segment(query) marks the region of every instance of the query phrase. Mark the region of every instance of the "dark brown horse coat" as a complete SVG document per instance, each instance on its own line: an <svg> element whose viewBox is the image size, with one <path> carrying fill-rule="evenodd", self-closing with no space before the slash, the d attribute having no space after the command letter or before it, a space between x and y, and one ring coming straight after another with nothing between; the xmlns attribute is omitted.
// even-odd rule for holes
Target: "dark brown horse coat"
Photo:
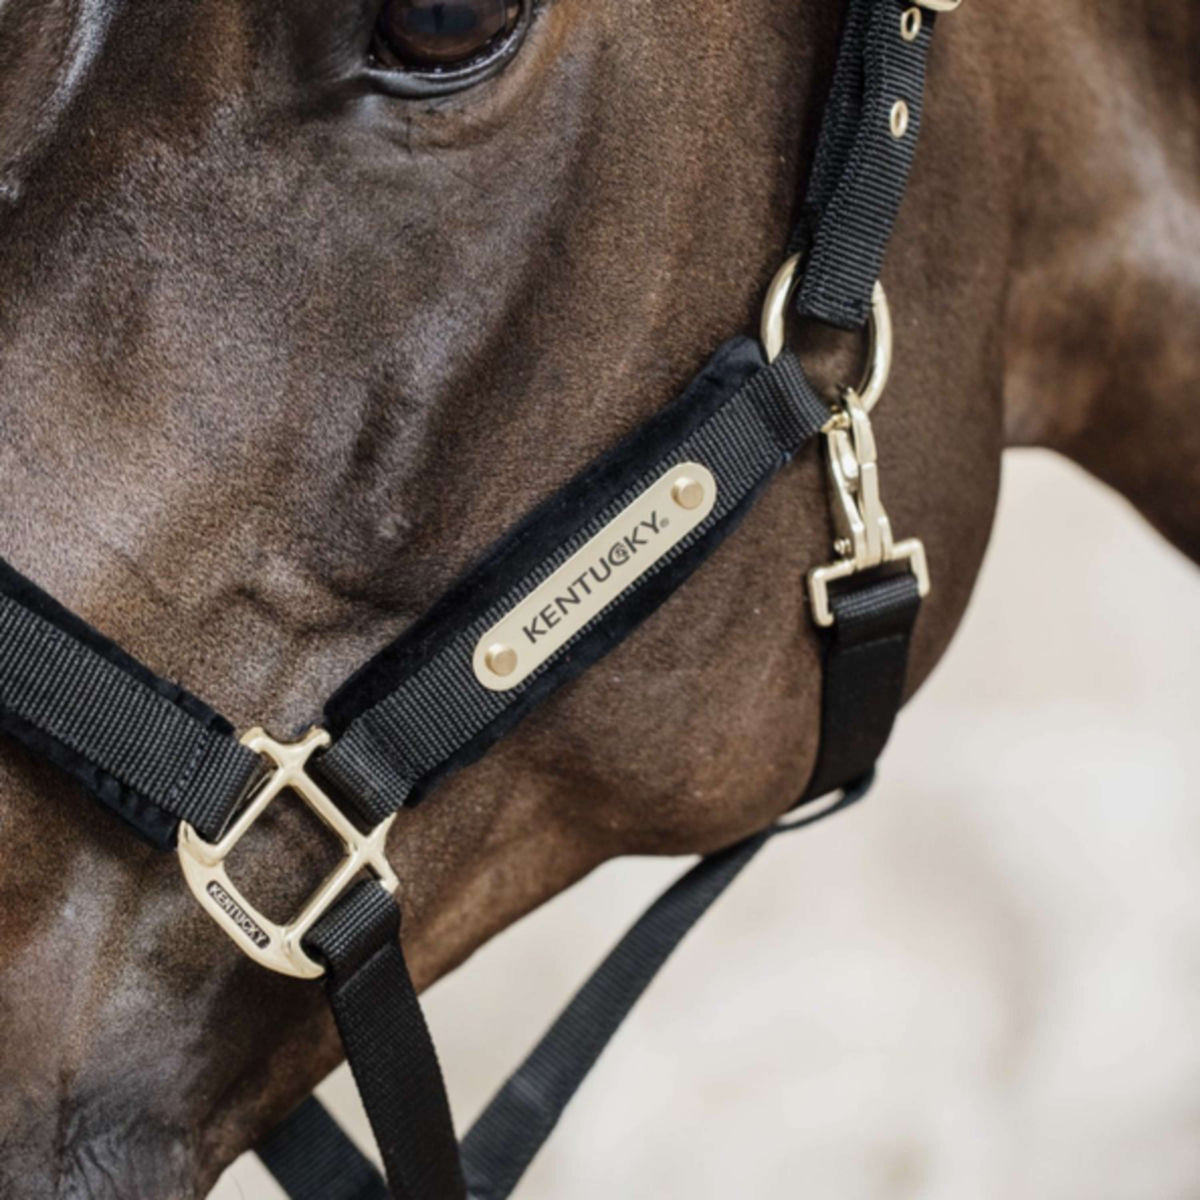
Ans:
<svg viewBox="0 0 1200 1200"><path fill-rule="evenodd" d="M512 520L677 391L722 339L754 327L814 139L842 7L831 0L546 0L528 44L502 78L442 102L408 102L364 88L360 72L376 6L359 0L6 0L0 21L0 553L161 673L178 678L238 722L286 732L314 719L332 686L415 617ZM971 2L938 29L922 150L885 273L897 320L897 369L876 421L893 524L926 540L937 584L917 630L914 689L943 651L963 611L986 544L1004 443L1054 445L1121 489L1176 545L1200 559L1200 424L1195 419L1200 278L1200 11L1193 0L1112 5ZM244 962L183 891L174 863L142 847L56 775L6 743L0 762L0 1196L192 1197L337 1061L337 1043L318 994ZM802 786L815 756L818 680L802 577L829 554L828 500L816 454L778 480L740 533L637 636L395 827L390 854L400 874L411 965L427 984L491 935L613 854L708 851L766 824ZM261 836L270 904L287 907L321 870L319 854L285 845L300 817L280 810Z"/></svg>

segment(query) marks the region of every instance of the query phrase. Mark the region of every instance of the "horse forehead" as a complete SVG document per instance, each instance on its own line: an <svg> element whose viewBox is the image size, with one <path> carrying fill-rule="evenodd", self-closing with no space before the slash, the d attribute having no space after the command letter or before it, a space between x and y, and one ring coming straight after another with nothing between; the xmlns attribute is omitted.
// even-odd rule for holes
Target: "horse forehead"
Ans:
<svg viewBox="0 0 1200 1200"><path fill-rule="evenodd" d="M64 19L94 11L90 48L41 154L29 153L20 201L0 211L0 402L9 435L0 464L24 503L0 517L0 547L65 599L150 656L157 601L112 624L120 594L191 597L202 614L240 588L270 625L302 611L319 625L349 621L339 599L413 615L511 520L667 396L750 297L722 287L681 301L665 284L684 260L700 276L729 278L728 261L757 262L772 236L771 190L741 183L750 173L710 172L715 147L745 140L755 164L776 170L775 99L723 69L650 79L651 63L697 42L719 43L737 21L732 3L717 4L697 23L684 0L664 0L653 16L624 0L554 0L513 68L477 93L432 106L339 92L336 73L356 53L339 34L362 19L362 0L158 0L91 0L77 9L62 0ZM777 74L792 49L777 37L761 43ZM719 230L697 239L694 212ZM45 528L62 530L57 547L46 545Z"/></svg>
<svg viewBox="0 0 1200 1200"><path fill-rule="evenodd" d="M289 362L309 364L298 383L312 381L321 370L357 364L369 390L444 375L435 332L463 333L449 308L468 309L475 325L487 325L487 297L507 280L498 239L514 260L533 231L551 180L520 188L510 152L520 130L499 139L461 139L458 134L478 113L424 114L452 153L413 153L402 107L374 97L331 95L332 47L361 4L259 3L254 0L159 0L153 7L120 0L9 1L0 4L0 52L23 69L0 73L0 314L9 332L8 349L41 333L58 350L38 356L43 373L73 365L89 372L109 360L110 372L144 378L165 364L156 347L204 351L204 368L188 363L193 412L224 362L253 397L240 416L270 415ZM328 412L303 413L302 385L288 399L293 425L328 423ZM366 361L387 345L387 363ZM6 390L19 395L19 371Z"/></svg>
<svg viewBox="0 0 1200 1200"><path fill-rule="evenodd" d="M546 33L486 95L437 106L413 106L372 95L348 97L329 82L348 53L345 31L363 23L361 0L159 0L153 6L127 0L9 0L0 6L0 33L10 30L27 63L25 109L39 111L39 139L25 138L20 155L0 156L0 186L11 180L13 204L0 203L0 320L11 335L0 348L10 403L57 385L58 407L90 411L116 423L169 409L208 428L210 449L253 422L275 442L317 433L316 449L372 426L368 458L381 439L412 445L411 431L448 397L494 395L507 377L494 353L499 330L522 328L540 359L559 372L585 369L575 339L545 329L550 295L556 311L582 318L611 362L604 327L629 325L644 297L665 299L644 281L662 273L645 254L625 252L634 237L664 266L678 260L691 226L678 217L689 184L681 165L703 158L696 134L645 119L651 103L623 111L630 92L590 78L578 44L607 37L629 6L614 0L592 7L561 0L545 6ZM501 411L516 420L532 391L527 379ZM625 293L602 311L596 305L597 287L615 284ZM459 438L471 426L447 409L441 432ZM38 100L38 87L51 87L54 113ZM607 49L604 71L624 56ZM342 399L335 413L327 399L335 387ZM670 96L671 89L649 87L647 97ZM659 182L672 182L666 205Z"/></svg>

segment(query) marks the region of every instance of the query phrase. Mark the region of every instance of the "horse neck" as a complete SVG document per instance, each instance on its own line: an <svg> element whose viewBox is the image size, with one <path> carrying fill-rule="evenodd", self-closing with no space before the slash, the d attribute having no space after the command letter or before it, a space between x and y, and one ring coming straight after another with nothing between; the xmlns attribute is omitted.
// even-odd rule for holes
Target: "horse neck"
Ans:
<svg viewBox="0 0 1200 1200"><path fill-rule="evenodd" d="M1179 548L1200 562L1200 510L1193 501L1200 474L1200 423L1195 422L1195 340L1184 332L1200 326L1200 86L1194 66L1199 21L1193 3L1099 8L1081 3L1057 6L1052 12L1031 3L1003 13L1004 36L990 47L1006 59L1001 77L1011 153L1020 173L1005 339L1005 397L1009 443L1056 448L1123 493Z"/></svg>

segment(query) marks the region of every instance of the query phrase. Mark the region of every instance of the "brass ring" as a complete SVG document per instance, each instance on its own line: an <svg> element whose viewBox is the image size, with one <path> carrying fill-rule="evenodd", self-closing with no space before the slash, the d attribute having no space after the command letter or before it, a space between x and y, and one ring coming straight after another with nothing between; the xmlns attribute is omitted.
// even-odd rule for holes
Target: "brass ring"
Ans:
<svg viewBox="0 0 1200 1200"><path fill-rule="evenodd" d="M868 328L868 363L857 391L863 407L868 413L883 395L890 376L893 357L894 339L890 309L883 286L878 280L873 287L871 313ZM786 345L786 317L803 254L795 254L784 262L767 290L762 313L760 336L768 362L774 362Z"/></svg>

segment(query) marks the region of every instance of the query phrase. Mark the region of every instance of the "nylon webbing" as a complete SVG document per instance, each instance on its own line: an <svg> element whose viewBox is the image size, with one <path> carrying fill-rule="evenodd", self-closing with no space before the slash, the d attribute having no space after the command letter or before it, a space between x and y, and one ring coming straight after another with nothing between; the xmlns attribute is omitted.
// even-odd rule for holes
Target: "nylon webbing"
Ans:
<svg viewBox="0 0 1200 1200"><path fill-rule="evenodd" d="M560 1116L624 1020L680 942L765 845L775 837L805 828L847 809L866 795L874 780L873 773L846 790L827 808L778 824L700 862L671 886L636 922L578 992L513 1076L504 1084L465 1137L462 1148L464 1168L472 1200L506 1200L558 1122Z"/></svg>
<svg viewBox="0 0 1200 1200"><path fill-rule="evenodd" d="M400 947L400 913L395 901L377 882L365 880L348 893L318 922L305 941L305 947L327 965L326 990L349 1063L382 1155L393 1200L461 1200L465 1194L453 1126L438 1059ZM346 1158L345 1147L338 1147L339 1157Z"/></svg>
<svg viewBox="0 0 1200 1200"><path fill-rule="evenodd" d="M362 1154L316 1097L309 1097L256 1148L258 1156L291 1200L390 1200L387 1185L372 1163Z"/></svg>
<svg viewBox="0 0 1200 1200"><path fill-rule="evenodd" d="M616 645L680 586L739 522L767 483L830 416L790 352L768 367L756 343L737 338L719 351L682 397L532 513L427 615L351 680L325 709L334 744L311 768L338 797L373 823L420 799L438 778L478 756L544 698ZM223 719L189 694L155 676L0 561L0 727L67 770L161 847L172 845L178 818L214 839L260 764ZM330 1002L388 1170L391 1192L315 1102L306 1103L264 1146L263 1155L293 1196L327 1200L461 1200L465 1186L439 1066L400 948L398 908L377 884L361 883L325 914L305 943L327 963ZM852 329L863 325L916 149L934 13L923 9L916 37L901 32L909 0L851 0L797 245L809 251L796 302L801 314ZM769 838L830 814L824 812L762 833L692 869L633 927L491 1104L464 1143L465 1164L477 1200L504 1200L598 1056L676 943ZM717 503L711 514L517 688L490 692L473 677L473 647L495 620L532 591L668 468L694 459L718 479ZM874 762L902 699L909 644L918 606L914 582L907 577L854 579L831 599L836 623L826 642L820 762L806 796L845 781ZM862 791L850 791L830 812L853 802Z"/></svg>
<svg viewBox="0 0 1200 1200"><path fill-rule="evenodd" d="M607 487L607 494L584 509L585 517L552 541L544 555L486 603L479 601L484 586L459 585L467 597L456 624L428 640L420 630L400 641L432 641L432 652L410 669L397 671L386 694L349 723L331 749L314 762L314 774L375 824L402 805L416 803L434 780L462 761L465 747L481 751L552 690L581 671L620 639L605 632L619 626L622 637L669 595L731 529L763 486L828 420L829 414L790 351L766 368L757 347L752 347L757 371L732 394L724 397L702 424L667 444L649 461L639 461L636 444L623 446L612 457L633 466ZM483 633L605 526L672 464L693 460L709 468L718 482L717 502L710 516L578 633L523 684L505 693L488 690L475 677L472 665L474 647ZM578 481L550 502L555 512L578 512L582 507L571 495ZM485 560L489 580L506 571L502 561ZM735 351L745 359L750 351L739 342ZM723 360L719 354L711 371L719 371ZM400 653L392 647L383 656Z"/></svg>
<svg viewBox="0 0 1200 1200"><path fill-rule="evenodd" d="M777 825L697 863L666 890L616 944L478 1118L462 1142L463 1168L471 1200L506 1200L559 1121L568 1104L620 1026L681 941L763 847L776 836L805 828L851 806L868 793L873 774L845 791L828 808ZM256 1150L291 1200L379 1200L384 1183L375 1169L315 1098L311 1098L292 1113Z"/></svg>
<svg viewBox="0 0 1200 1200"><path fill-rule="evenodd" d="M791 252L808 251L795 302L798 313L842 328L859 329L867 322L873 287L878 278L915 157L923 112L926 66L937 13L919 8L920 31L912 41L904 37L902 21L915 6L913 0L850 0L832 86L800 221L791 238ZM900 104L906 106L902 125L893 123Z"/></svg>
<svg viewBox="0 0 1200 1200"><path fill-rule="evenodd" d="M924 10L916 37L903 36L901 18L912 4L888 0L851 0L800 233L793 248L809 251L796 301L800 313L851 329L863 326L912 163L921 121L925 66L934 14ZM769 831L697 867L649 911L571 1003L527 1061L504 1086L464 1141L464 1165L473 1200L506 1200L612 1034L684 932L776 831ZM911 634L920 602L912 575L854 579L831 599L835 626L823 636L825 648L820 752L806 800L870 767L885 744L903 696ZM407 775L379 813L410 798L429 762L410 738L429 710L404 700L402 686L352 723L341 745L381 717L369 740L378 746L406 737ZM441 747L442 761L456 753L450 745ZM361 776L344 780L361 789L366 780ZM369 756L360 745L352 751L362 762ZM485 618L472 633L477 637L491 622ZM489 718L476 712L472 720L483 727ZM395 778L376 793L386 795Z"/></svg>
<svg viewBox="0 0 1200 1200"><path fill-rule="evenodd" d="M0 727L70 772L101 799L122 813L156 844L171 844L178 818L188 821L208 838L215 838L246 786L260 768L258 757L232 737L228 724L183 691L158 679L96 634L90 643L52 619L56 605L5 564L0 586Z"/></svg>
<svg viewBox="0 0 1200 1200"><path fill-rule="evenodd" d="M867 582L830 598L835 626L823 635L823 686L818 760L805 796L813 800L869 769L885 748L904 697L910 642L921 602L915 577L908 572Z"/></svg>

